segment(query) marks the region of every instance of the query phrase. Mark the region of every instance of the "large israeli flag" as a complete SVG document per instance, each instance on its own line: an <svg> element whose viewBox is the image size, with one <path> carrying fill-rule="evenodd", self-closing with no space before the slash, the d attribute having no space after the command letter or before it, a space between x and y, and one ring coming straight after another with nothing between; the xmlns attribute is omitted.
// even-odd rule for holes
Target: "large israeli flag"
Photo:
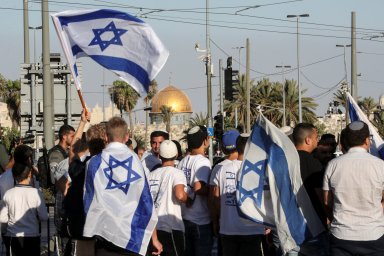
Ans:
<svg viewBox="0 0 384 256"><path fill-rule="evenodd" d="M78 75L76 64L77 59L83 56L87 56L91 58L99 64L115 73L123 80L132 86L141 96L146 95L150 83L156 76L165 64L169 54L167 50L150 26L141 20L126 13L118 11L102 9L99 10L65 11L51 15L58 35L73 76L76 85L80 90L81 84Z"/></svg>
<svg viewBox="0 0 384 256"><path fill-rule="evenodd" d="M142 255L145 255L152 233L157 223L157 217L154 207L148 183L143 169L139 159L125 144L114 142L107 145L101 154L94 156L88 164L85 183L84 208L86 215L86 220L83 235L86 237L100 236L117 246Z"/></svg>
<svg viewBox="0 0 384 256"><path fill-rule="evenodd" d="M376 156L382 159L384 159L384 142L380 135L378 133L376 128L372 124L369 120L366 115L361 109L356 102L349 92L345 92L347 97L349 114L351 122L356 121L362 121L368 125L370 132L372 136L370 151L371 154Z"/></svg>
<svg viewBox="0 0 384 256"><path fill-rule="evenodd" d="M240 211L248 218L258 223L275 228L277 231L282 248L285 253L301 244L307 239L315 236L323 231L323 227L317 215L305 190L301 179L300 170L300 160L296 149L290 139L261 114L260 114L254 126L250 137L246 145L244 159L238 177L237 201Z"/></svg>

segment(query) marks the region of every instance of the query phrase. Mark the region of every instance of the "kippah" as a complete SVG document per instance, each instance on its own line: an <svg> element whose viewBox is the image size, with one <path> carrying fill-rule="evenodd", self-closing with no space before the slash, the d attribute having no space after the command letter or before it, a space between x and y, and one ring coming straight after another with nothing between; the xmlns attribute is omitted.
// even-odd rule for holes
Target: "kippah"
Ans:
<svg viewBox="0 0 384 256"><path fill-rule="evenodd" d="M198 126L194 126L196 127L191 128L188 133L189 134L194 134L200 131L200 127Z"/></svg>
<svg viewBox="0 0 384 256"><path fill-rule="evenodd" d="M349 124L349 129L354 130L352 131L357 131L361 130L364 126L364 123L361 121L355 121Z"/></svg>

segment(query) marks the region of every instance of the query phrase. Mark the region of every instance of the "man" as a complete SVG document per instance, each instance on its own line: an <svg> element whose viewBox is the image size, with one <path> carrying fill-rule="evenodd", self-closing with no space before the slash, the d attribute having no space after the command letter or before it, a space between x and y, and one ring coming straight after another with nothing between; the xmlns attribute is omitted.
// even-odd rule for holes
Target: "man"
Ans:
<svg viewBox="0 0 384 256"><path fill-rule="evenodd" d="M237 141L235 141L235 147L238 153L238 160L227 161L216 173L213 179L214 187L214 204L220 220L220 234L222 250L224 256L261 255L260 245L262 236L264 233L264 227L246 219L241 218L238 213L236 195L236 189L237 185L236 178L240 169L243 159L245 146L249 135L247 134L243 134L237 137ZM223 139L224 142L225 133Z"/></svg>
<svg viewBox="0 0 384 256"><path fill-rule="evenodd" d="M368 153L371 144L369 129L366 123L359 121L355 121L348 125L345 132L345 138L350 148L347 153L333 160L329 163L324 176L323 189L324 203L330 218L332 221L330 230L331 232L331 255L370 255L375 256L384 255L384 217L382 205L384 186L384 162L380 159Z"/></svg>
<svg viewBox="0 0 384 256"><path fill-rule="evenodd" d="M156 250L153 254L160 254L162 250L162 246L158 240L155 228L157 222L157 218L154 207L145 173L139 160L136 154L126 146L129 136L126 122L121 117L113 117L108 121L106 128L108 144L101 154L96 155L90 160L86 170L84 201L84 212L86 216L85 224L83 233L84 237L96 237L96 255L145 255L149 242L152 236L152 244Z"/></svg>
<svg viewBox="0 0 384 256"><path fill-rule="evenodd" d="M310 199L313 207L324 226L326 228L327 224L327 220L324 208L321 201L321 191L324 172L322 165L319 161L312 156L312 153L316 148L318 144L318 133L316 128L314 125L307 123L300 123L294 128L292 138L299 155L300 161L300 168L302 181ZM326 238L324 233L318 237L303 244L300 248L300 252L304 253L306 252L315 255L328 255L328 249L326 246Z"/></svg>
<svg viewBox="0 0 384 256"><path fill-rule="evenodd" d="M209 146L209 140L207 128L203 126L196 126L191 128L187 135L188 148L191 150L190 154L183 158L178 165L178 169L181 169L186 177L187 183L187 190L188 198L185 206L182 204L182 215L185 227L186 245L186 256L206 256L211 255L211 252L213 240L211 224L211 219L207 203L207 199L209 191L208 183L211 170L211 166L210 162L205 156L205 151Z"/></svg>
<svg viewBox="0 0 384 256"><path fill-rule="evenodd" d="M165 140L169 140L169 134L163 131L153 131L150 136L150 138L151 150L144 153L144 154L141 160L143 167L147 174L153 170L155 168L161 166L161 161L159 157L159 151L161 142Z"/></svg>

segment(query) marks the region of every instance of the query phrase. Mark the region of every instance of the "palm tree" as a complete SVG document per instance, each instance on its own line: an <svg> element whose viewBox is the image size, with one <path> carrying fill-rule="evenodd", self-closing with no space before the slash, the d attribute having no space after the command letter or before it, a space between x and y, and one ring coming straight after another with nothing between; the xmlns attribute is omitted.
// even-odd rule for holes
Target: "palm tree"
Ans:
<svg viewBox="0 0 384 256"><path fill-rule="evenodd" d="M379 133L381 137L384 137L384 111L376 111L378 112L374 112L374 119L372 121L373 125L377 128Z"/></svg>
<svg viewBox="0 0 384 256"><path fill-rule="evenodd" d="M163 121L166 125L166 130L169 134L170 133L171 119L173 115L173 111L174 112L171 106L162 105L160 108L161 114L163 118Z"/></svg>
<svg viewBox="0 0 384 256"><path fill-rule="evenodd" d="M189 123L189 128L191 128L195 126L207 126L208 122L208 115L205 113L200 112L198 113L199 114L195 113L195 116L190 118Z"/></svg>
<svg viewBox="0 0 384 256"><path fill-rule="evenodd" d="M158 90L158 85L156 80L152 80L150 86L149 84L149 89L147 94L144 98L143 100L144 100L146 108L148 108L148 107L151 102L151 101L156 94ZM145 111L146 120L145 125L145 137L144 141L145 147L147 144L148 130L148 126L149 112L147 111Z"/></svg>
<svg viewBox="0 0 384 256"><path fill-rule="evenodd" d="M372 97L366 97L357 103L364 112L368 118L369 119L371 120L373 117L372 113L373 114L376 110L377 112L377 107L378 105Z"/></svg>
<svg viewBox="0 0 384 256"><path fill-rule="evenodd" d="M123 110L128 113L130 127L131 133L133 130L134 126L133 124L132 111L136 105L139 97L139 95L130 85L123 81L117 80L113 82L113 86L111 90L112 93L111 96L112 101L115 103L120 112L122 118Z"/></svg>
<svg viewBox="0 0 384 256"><path fill-rule="evenodd" d="M19 80L12 81L5 78L0 74L0 99L6 103L7 105L8 111L12 121L12 127L16 129L20 126L21 117L20 114L20 90L21 86Z"/></svg>

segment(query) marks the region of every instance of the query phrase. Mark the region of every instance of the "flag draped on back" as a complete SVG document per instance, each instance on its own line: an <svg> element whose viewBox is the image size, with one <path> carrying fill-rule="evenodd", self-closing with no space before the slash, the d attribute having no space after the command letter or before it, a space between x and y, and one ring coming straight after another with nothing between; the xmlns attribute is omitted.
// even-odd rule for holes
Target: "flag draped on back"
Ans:
<svg viewBox="0 0 384 256"><path fill-rule="evenodd" d="M157 223L157 219L148 183L140 161L137 157L126 145L114 142L109 144L102 153L93 157L89 162L87 169L85 184L84 205L84 210L86 214L86 220L83 235L86 237L100 236L117 246L142 255L145 255L152 233Z"/></svg>
<svg viewBox="0 0 384 256"><path fill-rule="evenodd" d="M372 136L370 151L371 154L376 156L382 159L384 159L384 142L383 140L378 133L376 129L369 120L366 115L360 108L354 99L349 92L345 92L347 96L349 112L349 117L350 115L351 122L356 121L362 121L368 125L370 133Z"/></svg>
<svg viewBox="0 0 384 256"><path fill-rule="evenodd" d="M128 14L113 10L100 9L99 10L66 11L54 14L52 16L53 21L77 88L80 89L81 85L78 75L76 62L79 57L86 56L91 58L99 64L115 73L123 80L129 84L142 96L148 92L148 87L150 83L163 67L168 57L169 53L150 26L141 20Z"/></svg>
<svg viewBox="0 0 384 256"><path fill-rule="evenodd" d="M323 231L323 227L314 209L302 183L300 172L300 160L296 149L290 139L261 114L260 114L254 126L250 137L247 142L243 162L238 177L237 201L240 211L248 218L258 223L276 228L283 251L287 252L292 249L301 244L307 239L315 236Z"/></svg>

